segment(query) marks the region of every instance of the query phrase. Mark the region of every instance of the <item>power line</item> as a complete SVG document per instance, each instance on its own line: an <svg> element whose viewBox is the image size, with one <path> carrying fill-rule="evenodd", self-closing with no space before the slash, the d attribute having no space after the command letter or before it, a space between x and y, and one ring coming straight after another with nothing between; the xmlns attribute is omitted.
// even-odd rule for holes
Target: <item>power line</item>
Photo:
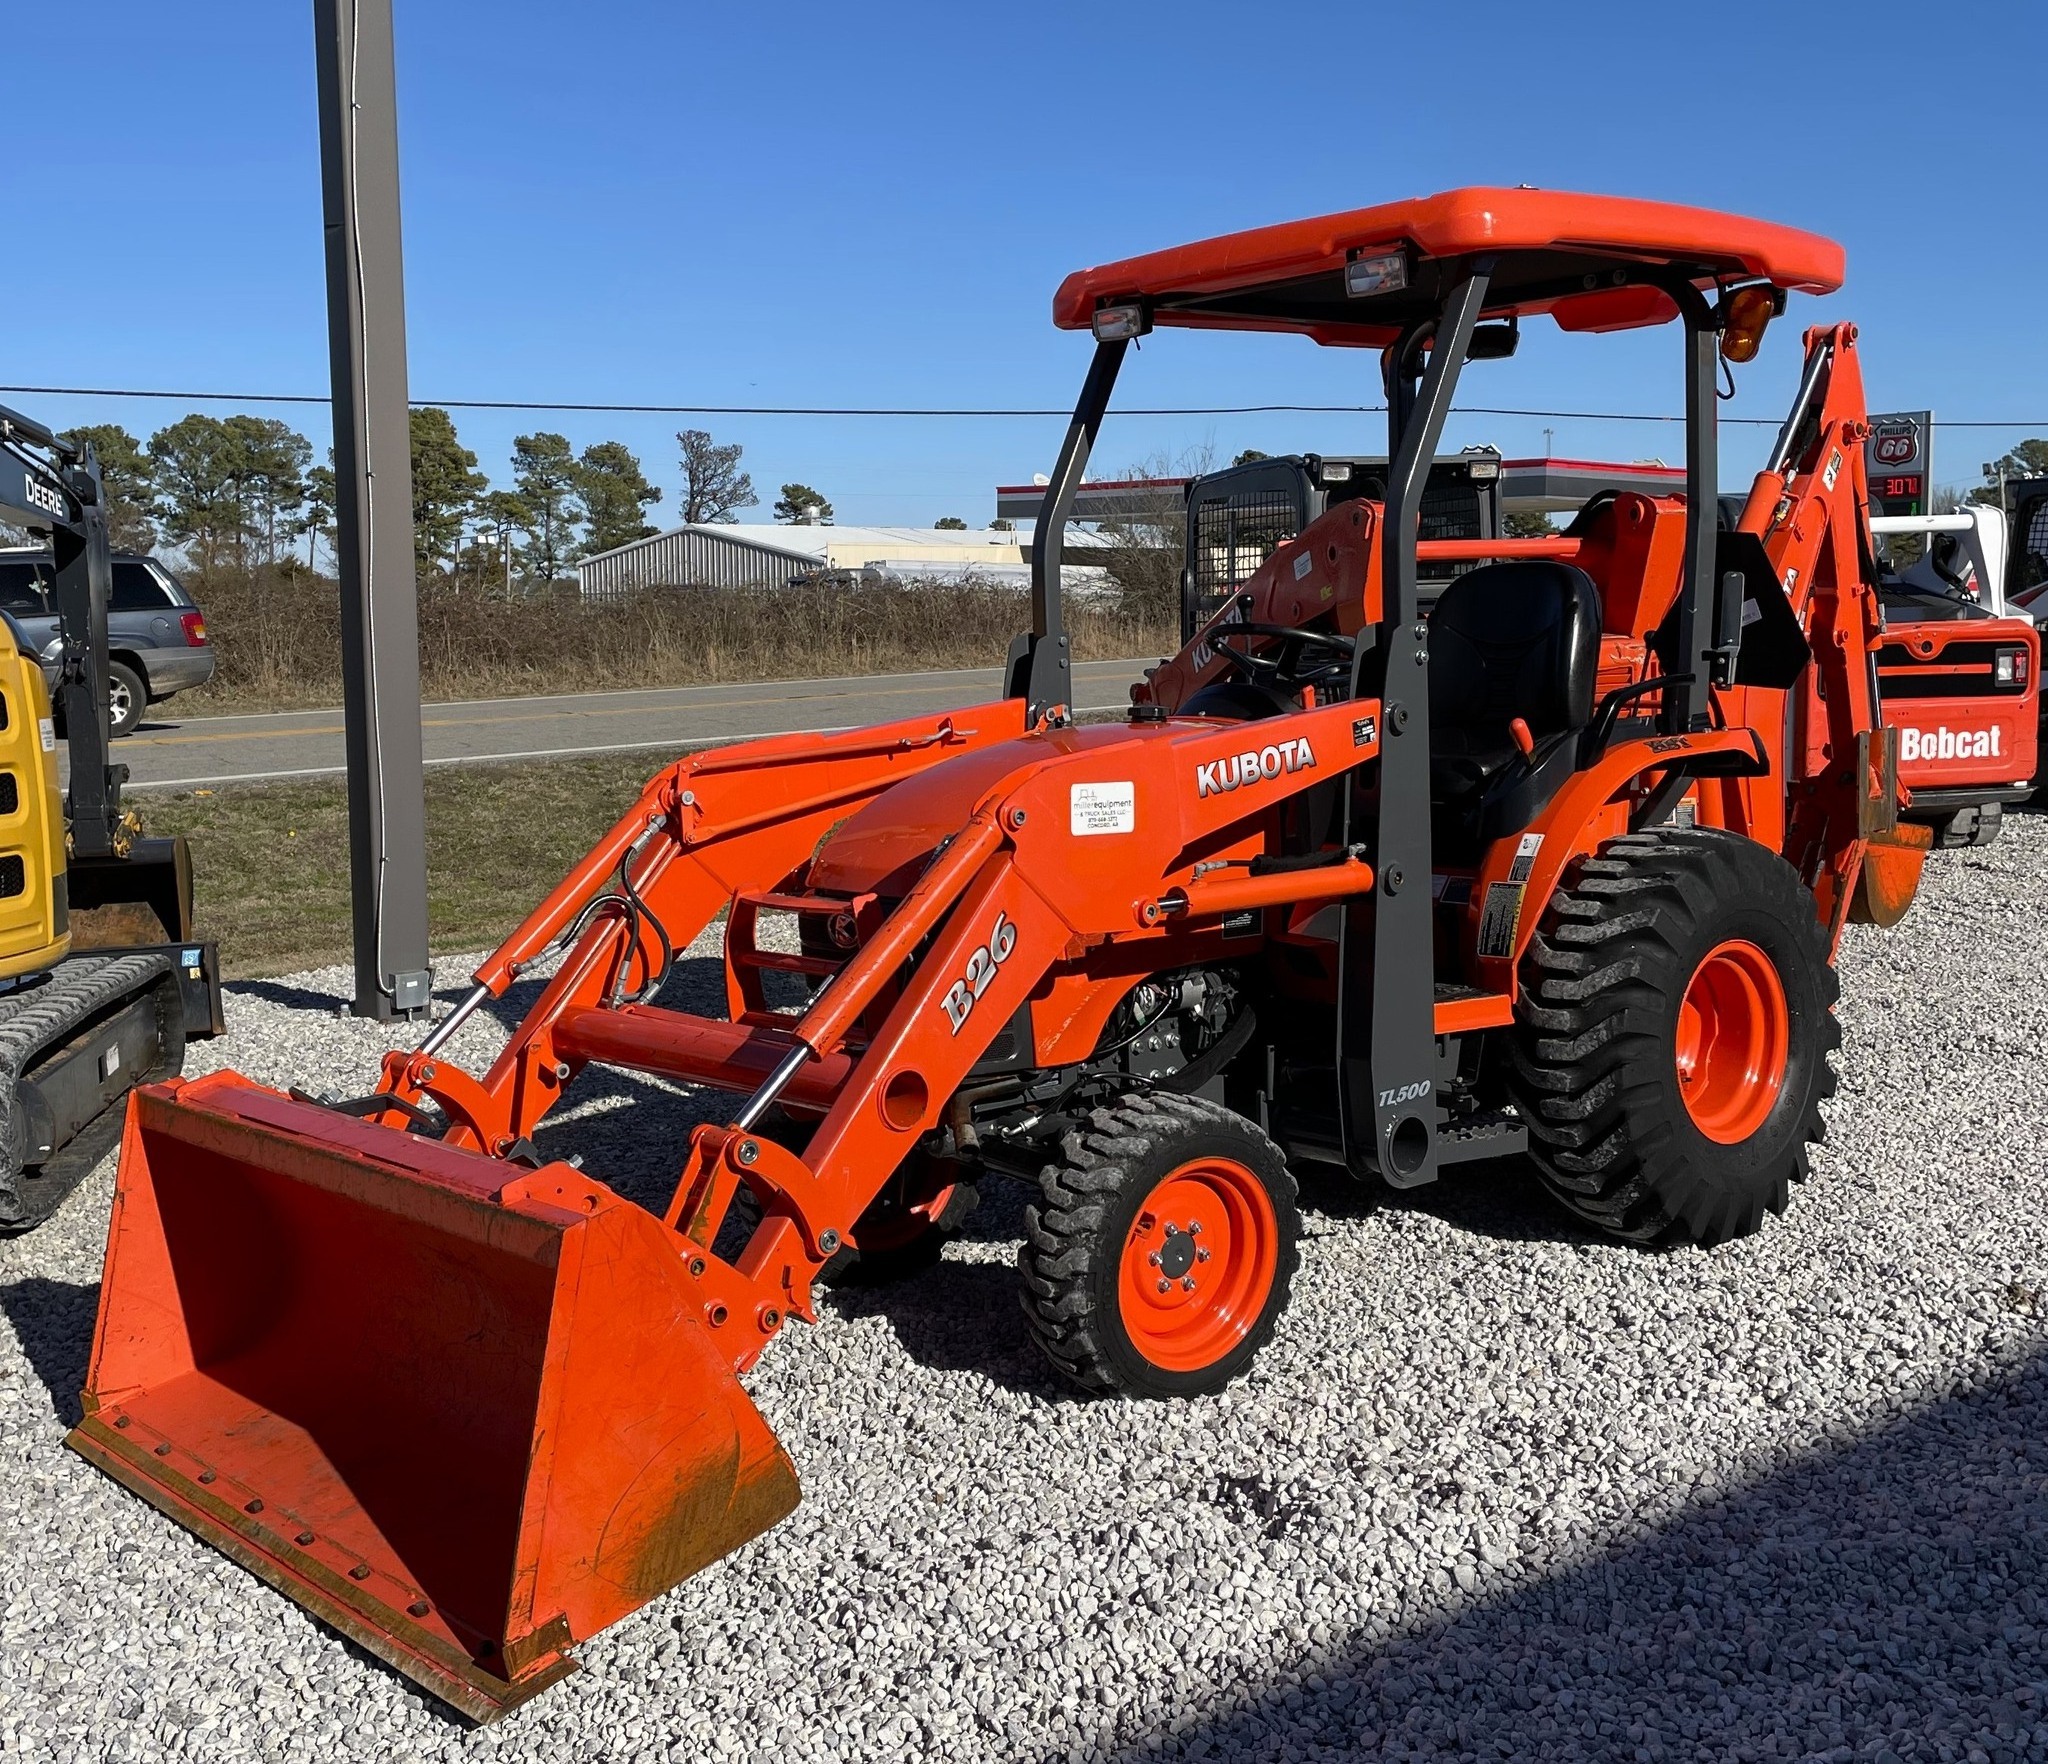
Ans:
<svg viewBox="0 0 2048 1764"><path fill-rule="evenodd" d="M1070 417L1068 407L875 407L727 406L466 399L413 399L413 407L510 412L687 416L937 419L1033 419ZM332 401L328 395L43 386L0 386L0 394L254 404L325 405ZM1155 417L1287 414L1383 415L1385 404L1264 403L1229 406L1118 407L1112 415ZM1683 425L1682 414L1459 405L1459 414L1542 419ZM1937 419L1935 428L1987 430L2048 428L2048 417L2032 419ZM1778 427L1778 418L1722 416L1721 426Z"/></svg>

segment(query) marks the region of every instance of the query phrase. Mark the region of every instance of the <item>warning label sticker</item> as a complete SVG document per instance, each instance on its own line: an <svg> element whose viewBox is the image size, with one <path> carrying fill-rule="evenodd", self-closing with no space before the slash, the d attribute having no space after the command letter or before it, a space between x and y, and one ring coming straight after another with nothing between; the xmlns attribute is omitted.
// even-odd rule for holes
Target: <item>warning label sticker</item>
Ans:
<svg viewBox="0 0 2048 1764"><path fill-rule="evenodd" d="M1070 833L1075 836L1126 834L1135 831L1135 793L1133 780L1072 784L1070 792Z"/></svg>
<svg viewBox="0 0 2048 1764"><path fill-rule="evenodd" d="M1483 958L1504 958L1512 955L1523 888L1518 882L1496 882L1488 886L1481 914L1477 943L1477 954Z"/></svg>
<svg viewBox="0 0 2048 1764"><path fill-rule="evenodd" d="M1533 864L1543 842L1543 835L1539 833L1525 833L1520 838L1515 855L1508 873L1508 879L1511 883L1520 884L1526 882L1533 868Z"/></svg>
<svg viewBox="0 0 2048 1764"><path fill-rule="evenodd" d="M1296 556L1292 565L1294 577L1298 581L1306 577L1314 567L1314 560L1312 552L1305 550Z"/></svg>

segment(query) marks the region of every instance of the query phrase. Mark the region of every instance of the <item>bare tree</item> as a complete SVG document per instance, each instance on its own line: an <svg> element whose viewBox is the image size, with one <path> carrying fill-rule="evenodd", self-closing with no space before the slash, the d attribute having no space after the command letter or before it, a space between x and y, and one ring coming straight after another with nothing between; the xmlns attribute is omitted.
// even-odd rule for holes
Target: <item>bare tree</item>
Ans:
<svg viewBox="0 0 2048 1764"><path fill-rule="evenodd" d="M732 521L738 510L759 504L748 474L738 468L743 449L740 444L716 444L708 432L693 429L678 432L682 477L681 519L686 525Z"/></svg>
<svg viewBox="0 0 2048 1764"><path fill-rule="evenodd" d="M1166 627L1177 626L1180 615L1181 575L1185 557L1186 488L1180 480L1202 476L1213 468L1213 450L1205 447L1187 450L1177 458L1162 455L1128 468L1117 475L1139 486L1128 497L1129 512L1100 526L1107 546L1088 555L1090 561L1098 561L1111 578L1123 613Z"/></svg>

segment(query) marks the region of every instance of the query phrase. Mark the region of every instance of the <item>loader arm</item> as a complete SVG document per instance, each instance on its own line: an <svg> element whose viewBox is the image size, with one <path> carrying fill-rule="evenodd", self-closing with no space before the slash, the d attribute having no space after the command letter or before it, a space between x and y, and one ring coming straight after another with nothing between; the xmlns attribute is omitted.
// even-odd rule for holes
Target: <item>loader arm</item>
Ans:
<svg viewBox="0 0 2048 1764"><path fill-rule="evenodd" d="M379 1088L398 1105L433 1100L450 1117L449 1142L501 1156L533 1133L584 1060L557 1044L557 1028L567 1011L637 1001L663 976L664 951L685 948L741 889L773 887L806 859L832 825L907 776L964 752L1023 734L1024 704L1013 698L831 736L779 736L689 756L658 774L610 831L475 973L476 989L464 1009L503 992L568 938L564 962L479 1081L439 1056L447 1025L415 1052L388 1054ZM378 1118L401 1125L405 1111L395 1106Z"/></svg>

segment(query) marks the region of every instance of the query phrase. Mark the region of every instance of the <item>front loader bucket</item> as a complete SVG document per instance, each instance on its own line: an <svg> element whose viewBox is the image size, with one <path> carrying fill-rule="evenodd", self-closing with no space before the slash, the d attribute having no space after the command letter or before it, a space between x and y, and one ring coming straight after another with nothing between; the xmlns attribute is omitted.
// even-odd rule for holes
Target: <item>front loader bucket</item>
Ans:
<svg viewBox="0 0 2048 1764"><path fill-rule="evenodd" d="M575 1668L566 1650L776 1523L800 1498L791 1462L735 1378L676 1239L657 1219L564 1164L534 1171L340 1115L223 1073L188 1084L138 1089L128 1115L83 1418L68 1443L139 1494L475 1721L490 1720Z"/></svg>

